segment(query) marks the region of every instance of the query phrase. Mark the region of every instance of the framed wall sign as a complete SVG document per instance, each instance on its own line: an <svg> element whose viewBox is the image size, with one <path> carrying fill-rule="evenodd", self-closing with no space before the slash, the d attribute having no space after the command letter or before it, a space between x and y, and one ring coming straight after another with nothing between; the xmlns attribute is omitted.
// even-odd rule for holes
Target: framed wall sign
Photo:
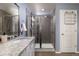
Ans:
<svg viewBox="0 0 79 59"><path fill-rule="evenodd" d="M68 25L72 25L76 23L77 15L77 10L64 10L64 24Z"/></svg>

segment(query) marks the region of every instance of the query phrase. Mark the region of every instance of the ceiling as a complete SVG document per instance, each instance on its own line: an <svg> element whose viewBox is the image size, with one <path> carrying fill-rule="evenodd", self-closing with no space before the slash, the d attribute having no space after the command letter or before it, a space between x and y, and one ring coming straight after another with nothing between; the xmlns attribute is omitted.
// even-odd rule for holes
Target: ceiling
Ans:
<svg viewBox="0 0 79 59"><path fill-rule="evenodd" d="M55 11L56 4L54 3L27 3L27 5L31 10L34 15L44 15L53 14ZM43 10L42 11L42 9L43 9Z"/></svg>
<svg viewBox="0 0 79 59"><path fill-rule="evenodd" d="M14 6L14 3L0 3L0 9L5 11L12 15L18 15L18 8L15 4Z"/></svg>

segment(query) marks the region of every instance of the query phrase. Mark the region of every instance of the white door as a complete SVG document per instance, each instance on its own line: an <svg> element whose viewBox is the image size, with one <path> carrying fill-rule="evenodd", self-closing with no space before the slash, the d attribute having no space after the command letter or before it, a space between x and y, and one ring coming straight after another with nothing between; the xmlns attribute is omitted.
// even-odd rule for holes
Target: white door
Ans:
<svg viewBox="0 0 79 59"><path fill-rule="evenodd" d="M60 51L63 52L76 52L77 50L77 10L60 10Z"/></svg>

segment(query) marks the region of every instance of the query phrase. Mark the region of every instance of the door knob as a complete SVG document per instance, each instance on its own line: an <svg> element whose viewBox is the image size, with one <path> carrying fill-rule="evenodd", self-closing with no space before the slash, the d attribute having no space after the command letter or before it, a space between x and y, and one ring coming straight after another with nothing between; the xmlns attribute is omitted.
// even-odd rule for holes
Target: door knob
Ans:
<svg viewBox="0 0 79 59"><path fill-rule="evenodd" d="M60 34L63 36L64 34L65 33Z"/></svg>

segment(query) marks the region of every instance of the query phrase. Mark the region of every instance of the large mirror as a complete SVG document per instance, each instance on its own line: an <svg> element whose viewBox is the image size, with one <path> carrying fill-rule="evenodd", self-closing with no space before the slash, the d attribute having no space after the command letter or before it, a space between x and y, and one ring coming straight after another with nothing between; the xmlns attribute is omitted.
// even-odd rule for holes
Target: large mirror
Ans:
<svg viewBox="0 0 79 59"><path fill-rule="evenodd" d="M18 17L19 19L18 14L18 10L19 8L16 3L0 3L0 35L6 35L11 36L9 35L18 36L19 34L19 20Z"/></svg>

